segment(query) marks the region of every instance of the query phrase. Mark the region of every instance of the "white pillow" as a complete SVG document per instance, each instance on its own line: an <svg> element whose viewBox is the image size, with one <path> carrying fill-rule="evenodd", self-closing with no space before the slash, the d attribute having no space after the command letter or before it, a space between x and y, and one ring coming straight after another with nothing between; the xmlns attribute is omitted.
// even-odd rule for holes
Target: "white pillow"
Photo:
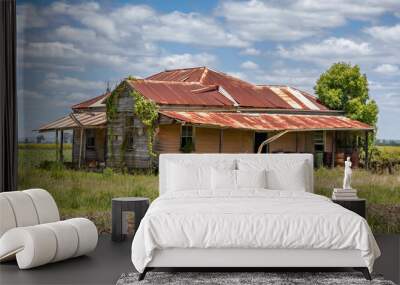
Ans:
<svg viewBox="0 0 400 285"><path fill-rule="evenodd" d="M310 180L311 170L306 160L300 160L293 155L292 158L289 154L285 157L276 155L275 157L270 157L267 159L251 159L253 160L241 159L238 160L238 170L255 170L266 169L267 173L267 188L271 190L305 191L307 190L311 182Z"/></svg>
<svg viewBox="0 0 400 285"><path fill-rule="evenodd" d="M265 169L261 170L242 170L238 169L240 170L236 170L237 182L237 186L239 189L242 188L267 188L267 172Z"/></svg>
<svg viewBox="0 0 400 285"><path fill-rule="evenodd" d="M301 163L291 164L290 174L284 172L277 169L267 169L267 182L268 180L267 187L269 189L277 190L298 191L306 191L306 185L308 185L308 177L307 164L305 162Z"/></svg>
<svg viewBox="0 0 400 285"><path fill-rule="evenodd" d="M168 186L168 191L179 191L202 190L211 190L211 167L203 166L185 165L179 164L171 163L167 166L169 167L168 172L169 174L167 182Z"/></svg>
<svg viewBox="0 0 400 285"><path fill-rule="evenodd" d="M236 170L228 169L222 169L212 168L212 186L213 190L217 191L222 190L231 191L236 190L237 186L236 175Z"/></svg>

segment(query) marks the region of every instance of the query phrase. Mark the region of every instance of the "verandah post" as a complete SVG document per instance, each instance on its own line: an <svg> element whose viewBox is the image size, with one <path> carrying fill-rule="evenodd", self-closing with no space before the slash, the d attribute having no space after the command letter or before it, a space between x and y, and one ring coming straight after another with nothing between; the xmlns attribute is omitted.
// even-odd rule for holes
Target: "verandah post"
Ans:
<svg viewBox="0 0 400 285"><path fill-rule="evenodd" d="M364 144L365 158L365 169L369 170L369 161L368 144L369 132L367 131L365 131L365 140Z"/></svg>
<svg viewBox="0 0 400 285"><path fill-rule="evenodd" d="M64 130L61 130L60 141L60 150L59 148L60 156L60 161L62 162L64 161L63 148L64 142L63 144L64 138Z"/></svg>
<svg viewBox="0 0 400 285"><path fill-rule="evenodd" d="M79 152L78 167L80 170L81 166L82 154L83 138L83 127L81 127L80 132L80 141Z"/></svg>
<svg viewBox="0 0 400 285"><path fill-rule="evenodd" d="M56 160L58 163L59 159L58 152L59 152L58 147L58 128L56 131L55 144L56 156Z"/></svg>
<svg viewBox="0 0 400 285"><path fill-rule="evenodd" d="M219 144L219 153L222 153L223 147L223 130L221 127L220 131Z"/></svg>
<svg viewBox="0 0 400 285"><path fill-rule="evenodd" d="M336 149L336 131L333 131L332 138L332 155L331 164L331 168L334 168L335 167L335 163Z"/></svg>

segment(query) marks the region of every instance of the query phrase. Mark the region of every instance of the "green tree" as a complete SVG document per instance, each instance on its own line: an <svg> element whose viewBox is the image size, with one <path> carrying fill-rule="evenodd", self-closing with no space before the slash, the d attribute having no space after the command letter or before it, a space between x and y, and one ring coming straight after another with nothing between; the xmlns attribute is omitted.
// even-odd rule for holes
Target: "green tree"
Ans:
<svg viewBox="0 0 400 285"><path fill-rule="evenodd" d="M368 82L365 74L361 74L359 65L353 65L346 63L340 62L338 63L334 63L327 71L323 73L317 81L314 89L320 101L328 107L335 110L343 110L347 117L360 121L373 126L376 126L378 113L378 107L375 101L369 98Z"/></svg>

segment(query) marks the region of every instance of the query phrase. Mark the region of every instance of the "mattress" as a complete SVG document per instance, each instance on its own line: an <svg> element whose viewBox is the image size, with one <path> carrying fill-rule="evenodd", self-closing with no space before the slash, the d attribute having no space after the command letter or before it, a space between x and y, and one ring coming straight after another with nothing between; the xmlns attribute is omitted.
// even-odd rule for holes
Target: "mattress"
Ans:
<svg viewBox="0 0 400 285"><path fill-rule="evenodd" d="M306 192L257 189L249 189L227 193L223 193L219 196L200 195L196 192L188 191L181 193L172 192L164 194L153 202L141 223L132 243L132 261L136 269L140 272L151 262L157 250L171 249L291 249L358 250L367 267L372 271L374 261L380 254L379 248L365 219L358 215L332 202L326 197Z"/></svg>

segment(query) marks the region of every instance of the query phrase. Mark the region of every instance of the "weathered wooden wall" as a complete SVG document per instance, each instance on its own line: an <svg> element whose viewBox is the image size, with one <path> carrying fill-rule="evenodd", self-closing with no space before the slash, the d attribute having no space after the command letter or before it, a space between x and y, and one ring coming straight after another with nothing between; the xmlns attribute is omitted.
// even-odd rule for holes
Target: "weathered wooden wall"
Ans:
<svg viewBox="0 0 400 285"><path fill-rule="evenodd" d="M180 125L178 124L172 124L168 125L160 125L158 129L158 131L156 135L154 145L154 149L156 153L179 153L180 151Z"/></svg>
<svg viewBox="0 0 400 285"><path fill-rule="evenodd" d="M82 154L81 163L84 163L92 161L105 162L105 151L106 133L106 129L101 129L99 128L94 130L95 132L95 149L89 149L85 148L86 130L84 131L83 142ZM79 160L80 143L81 141L80 139L81 133L80 129L74 129L73 132L73 138L72 159L73 163L78 164Z"/></svg>
<svg viewBox="0 0 400 285"><path fill-rule="evenodd" d="M313 136L313 132L296 132L298 133L292 132L294 133L289 133L270 143L270 152L290 152L309 153L314 153ZM324 152L332 152L333 131L325 131L325 139ZM271 133L270 137L271 136L277 133Z"/></svg>
<svg viewBox="0 0 400 285"><path fill-rule="evenodd" d="M127 167L128 169L149 168L151 163L150 156L147 149L147 138L145 126L142 123L138 118L134 116L133 110L134 106L134 98L129 94L131 90L126 90L118 96L116 103L117 113L114 119L108 121L107 127L108 131L108 141L107 158L106 162L108 167L116 168ZM133 147L128 147L126 142L127 138L127 131L128 131L126 123L128 117L133 118L133 122L131 126L133 137ZM143 131L141 132L137 131L140 127Z"/></svg>
<svg viewBox="0 0 400 285"><path fill-rule="evenodd" d="M210 128L202 128L196 127L195 130L195 147L196 153L218 153L220 152L219 148L220 142L220 129Z"/></svg>
<svg viewBox="0 0 400 285"><path fill-rule="evenodd" d="M72 153L72 162L75 164L77 164L79 159L79 155L80 139L80 130L74 129L73 132L73 136Z"/></svg>
<svg viewBox="0 0 400 285"><path fill-rule="evenodd" d="M325 147L324 151L327 152L332 152L333 135L334 132L332 131L326 131L325 134Z"/></svg>
<svg viewBox="0 0 400 285"><path fill-rule="evenodd" d="M253 153L254 135L253 131L246 131L229 129L225 129L223 132L222 149L221 153ZM180 153L180 124L172 124L168 125L160 125L158 131L156 138L155 149L156 153ZM195 153L220 153L220 129L212 128L195 127L194 131Z"/></svg>
<svg viewBox="0 0 400 285"><path fill-rule="evenodd" d="M247 131L231 129L225 129L223 132L223 136L222 153L254 153L254 131Z"/></svg>
<svg viewBox="0 0 400 285"><path fill-rule="evenodd" d="M296 134L294 133L287 133L269 144L269 150L271 153L280 152L296 152ZM298 139L304 135L302 134L298 134ZM303 147L302 145L298 148L300 149Z"/></svg>

